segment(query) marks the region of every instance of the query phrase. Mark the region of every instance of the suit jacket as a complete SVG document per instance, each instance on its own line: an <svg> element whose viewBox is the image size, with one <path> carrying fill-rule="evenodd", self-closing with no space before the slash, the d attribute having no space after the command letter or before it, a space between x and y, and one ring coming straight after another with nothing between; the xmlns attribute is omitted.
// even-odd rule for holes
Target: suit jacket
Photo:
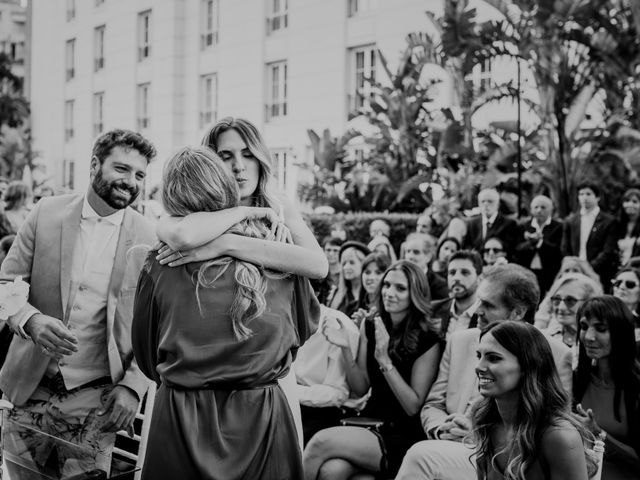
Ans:
<svg viewBox="0 0 640 480"><path fill-rule="evenodd" d="M452 315L451 314L451 305L454 299L450 298L436 300L431 302L432 318L440 323L440 335L444 338L448 329ZM475 328L477 325L477 315L474 314L471 318L470 323L468 328Z"/></svg>
<svg viewBox="0 0 640 480"><path fill-rule="evenodd" d="M80 222L84 195L77 194L46 198L38 202L20 230L0 270L0 274L9 277L22 276L24 280L30 283L29 304L44 314L57 318L67 324L76 289L71 286L71 271L74 247L80 231ZM136 392L140 400L144 395L148 382L138 367L133 357L131 341L131 323L138 276L148 250L155 240L154 230L149 221L132 209L126 208L116 248L115 260L110 279L106 310L107 332L106 347L112 381L116 384L125 386ZM16 335L10 347L5 363L0 371L0 388L15 405L22 405L32 395L45 372L50 360L33 342ZM13 330L17 329L16 316L7 321Z"/></svg>
<svg viewBox="0 0 640 480"><path fill-rule="evenodd" d="M531 240L525 238L524 233L535 233L535 229L531 224L531 218L522 223L520 227L522 232L520 236L522 240L516 247L515 256L515 261L524 267L529 268L536 253L540 254L539 255L542 267L541 279L545 286L541 285L541 289L547 290L551 284L560 267L562 256L561 246L563 233L563 224L559 221L552 219L550 223L542 228L542 244L538 247L538 242Z"/></svg>
<svg viewBox="0 0 640 480"><path fill-rule="evenodd" d="M437 378L431 388L420 414L423 427L429 438L433 438L433 429L441 425L449 414L456 413L469 414L470 408L480 397L475 369L476 365L476 352L479 342L480 332L478 328L454 332L447 343L439 368ZM572 394L572 353L570 348L560 341L547 337L550 343L555 363L559 373L562 384L568 394Z"/></svg>
<svg viewBox="0 0 640 480"><path fill-rule="evenodd" d="M463 248L470 248L482 252L484 240L493 237L499 238L503 243L508 255L511 255L514 247L520 241L519 230L516 221L506 217L499 212L487 234L483 239L482 232L482 216L480 215L470 218L467 222L467 231L463 243Z"/></svg>
<svg viewBox="0 0 640 480"><path fill-rule="evenodd" d="M587 241L586 247L587 259L596 272L600 275L603 286L607 287L609 281L616 272L618 263L617 250L616 222L613 217L601 211L597 216ZM563 255L579 256L580 248L580 230L581 218L579 213L574 213L565 220L562 241L562 251Z"/></svg>

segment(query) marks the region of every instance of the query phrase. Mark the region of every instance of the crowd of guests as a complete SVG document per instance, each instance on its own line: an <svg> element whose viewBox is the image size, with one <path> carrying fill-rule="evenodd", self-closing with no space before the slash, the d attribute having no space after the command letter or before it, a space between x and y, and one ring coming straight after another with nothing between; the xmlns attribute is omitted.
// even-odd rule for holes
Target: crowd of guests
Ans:
<svg viewBox="0 0 640 480"><path fill-rule="evenodd" d="M293 366L301 389L339 388L340 395L301 399L305 447L303 458L306 479L392 478L405 479L537 478L585 478L597 469L592 450L595 438L605 437L603 479L634 478L640 474L640 271L635 267L640 243L635 223L640 213L640 190L631 189L623 196L623 215L617 220L598 209L600 190L596 184L584 183L578 189L579 211L563 221L555 218L552 200L542 195L531 200L531 217L519 222L499 212L500 195L495 189L483 189L478 196L479 215L466 219L456 213L457 203L447 199L437 202L417 219L415 232L408 234L397 253L400 260L394 262L390 226L381 219L371 222L369 243L329 236L323 242L331 273L313 284L323 309L321 327L302 348ZM396 313L401 288L403 313ZM308 361L307 350L314 350L313 363Z"/></svg>
<svg viewBox="0 0 640 480"><path fill-rule="evenodd" d="M478 194L479 215L464 219L455 200L438 201L417 219L416 227L395 250L389 226L382 218L371 223L367 241L332 234L319 244L296 207L273 191L269 149L253 124L241 119L225 118L209 129L200 147L183 147L167 161L153 216L155 226L131 208L142 190L146 168L155 155L153 144L135 132L114 129L97 139L90 157L90 185L85 193L43 199L24 217L24 205L7 201L6 224L23 221L0 271L3 277L20 276L30 282L29 304L6 322L13 336L0 376L0 387L13 404L9 425L27 425L97 452L93 463L72 459L61 448L5 425L4 439L22 445L34 471L54 466L59 478L95 467L107 472L116 431L130 431L150 381L158 384L141 478L350 479L586 479L602 466L604 479L636 478L640 473L640 322L640 271L635 268L639 242L640 190L628 190L623 199L624 214L618 221L598 209L598 185L586 183L577 188L581 210L562 221L554 218L552 201L543 195L532 199L530 219L519 222L499 212L500 195L488 188ZM605 439L604 459L597 459L596 439Z"/></svg>

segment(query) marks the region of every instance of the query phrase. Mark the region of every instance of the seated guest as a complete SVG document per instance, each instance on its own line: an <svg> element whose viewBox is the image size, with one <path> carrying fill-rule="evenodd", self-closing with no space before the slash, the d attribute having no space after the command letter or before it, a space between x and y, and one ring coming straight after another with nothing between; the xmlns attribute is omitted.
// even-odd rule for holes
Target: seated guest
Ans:
<svg viewBox="0 0 640 480"><path fill-rule="evenodd" d="M561 387L550 346L543 334L530 324L506 321L491 325L482 332L477 350L478 360L476 368L480 393L483 399L476 404L473 411L473 422L477 471L478 479L505 478L523 480L542 480L556 478L566 480L584 480L597 469L593 454L587 455L587 449L592 447L593 435L571 413L569 394Z"/></svg>
<svg viewBox="0 0 640 480"><path fill-rule="evenodd" d="M420 442L409 449L398 474L397 480L435 479L444 480L457 480L476 479L475 469L469 458L473 451L472 447L462 442L471 431L470 411L473 405L479 398L474 356L478 346L481 328L494 323L506 320L514 320L532 323L539 296L537 280L531 271L514 264L504 266L496 266L484 273L476 293L478 305L476 312L479 327L456 332L451 335L446 345L437 376L421 412L422 425L430 440ZM554 339L548 339L563 386L567 392L571 392L571 351L567 346Z"/></svg>
<svg viewBox="0 0 640 480"><path fill-rule="evenodd" d="M371 252L376 252L385 255L393 262L397 261L397 257L394 249L388 237L382 235L378 235L371 240L367 246Z"/></svg>
<svg viewBox="0 0 640 480"><path fill-rule="evenodd" d="M448 274L447 278L450 298L439 300L432 302L433 318L439 320L441 325L441 334L448 340L453 332L477 326L477 319L475 315L476 291L482 269L482 261L478 253L472 250L462 250L456 252L452 255L448 265Z"/></svg>
<svg viewBox="0 0 640 480"><path fill-rule="evenodd" d="M625 266L631 258L640 256L640 190L636 188L631 188L626 191L622 198L622 207L620 211L616 229L616 235L620 258L620 265Z"/></svg>
<svg viewBox="0 0 640 480"><path fill-rule="evenodd" d="M603 294L601 286L588 277L578 273L568 273L554 283L549 291L551 308L549 325L544 331L549 336L557 339L573 349L573 360L577 363L578 325L576 313L581 306L586 300Z"/></svg>
<svg viewBox="0 0 640 480"><path fill-rule="evenodd" d="M581 260L577 257L573 256L568 256L563 258L560 268L554 280L554 283L567 274L574 273L580 273L590 278L598 286L597 291L603 291L603 289L598 276L588 262ZM535 326L540 329L544 329L548 328L553 308L550 298L551 294L549 290L541 302L535 315Z"/></svg>
<svg viewBox="0 0 640 480"><path fill-rule="evenodd" d="M593 427L597 431L601 428L606 434L602 478L608 480L625 480L640 477L640 364L636 358L632 315L621 300L611 296L601 296L585 302L578 312L580 334L580 350L578 364L574 376L573 395L575 403L580 404L577 409Z"/></svg>
<svg viewBox="0 0 640 480"><path fill-rule="evenodd" d="M506 248L502 240L496 237L491 237L486 240L483 245L483 249L482 249L484 265L489 268L495 265L503 265L508 263Z"/></svg>
<svg viewBox="0 0 640 480"><path fill-rule="evenodd" d="M370 241L378 236L383 236L388 239L390 236L390 228L389 224L385 221L380 219L376 219L371 222L369 227Z"/></svg>
<svg viewBox="0 0 640 480"><path fill-rule="evenodd" d="M387 256L379 253L370 253L363 261L361 279L361 284L365 294L361 296L361 300L356 311L352 315L352 319L358 327L365 318L376 311L377 305L377 294L382 276L391 263Z"/></svg>
<svg viewBox="0 0 640 480"><path fill-rule="evenodd" d="M640 298L640 270L630 267L625 267L618 272L615 277L612 284L613 288L613 296L621 299L629 309L633 315L634 320L635 340L640 345L640 318L639 314Z"/></svg>
<svg viewBox="0 0 640 480"><path fill-rule="evenodd" d="M364 295L364 290L361 283L362 263L364 259L370 252L364 244L354 241L348 241L342 245L339 256L341 268L337 287L329 301L329 306L350 316L358 309Z"/></svg>
<svg viewBox="0 0 640 480"><path fill-rule="evenodd" d="M431 234L433 221L430 215L426 212L419 216L416 222L416 227L415 232L420 233Z"/></svg>
<svg viewBox="0 0 640 480"><path fill-rule="evenodd" d="M403 246L403 258L415 264L426 274L431 294L431 296L434 300L448 298L448 289L446 281L440 276L429 269L429 264L434 255L435 245L435 241L432 236L425 234L412 233L407 236Z"/></svg>
<svg viewBox="0 0 640 480"><path fill-rule="evenodd" d="M580 206L580 212L572 214L565 220L563 233L562 248L563 255L573 255L589 262L598 275L605 290L609 289L609 283L618 266L616 227L616 222L610 215L601 211L598 205L600 193L599 187L594 183L585 182L578 186L578 199Z"/></svg>
<svg viewBox="0 0 640 480"><path fill-rule="evenodd" d="M337 287L341 268L339 256L340 248L344 242L340 238L329 236L323 240L323 249L329 265L329 272L325 278L321 279L314 279L310 281L318 300L321 304L326 305L330 297Z"/></svg>
<svg viewBox="0 0 640 480"><path fill-rule="evenodd" d="M358 328L353 321L341 312L321 305L319 326L317 330L298 351L296 359L293 365L297 382L297 392L301 407L304 441L305 445L317 431L339 425L339 421L345 416L343 407L349 398L350 391L346 376L347 367L339 347L330 343L324 335L324 329L329 327L343 330L344 334L348 337L349 347L354 358L356 358L359 335Z"/></svg>
<svg viewBox="0 0 640 480"><path fill-rule="evenodd" d="M540 194L531 201L531 210L532 216L530 220L526 220L521 226L523 240L515 247L515 261L521 265L532 270L536 275L542 294L546 293L558 271L562 257L561 247L562 235L562 223L552 218L553 212L553 204L550 198Z"/></svg>
<svg viewBox="0 0 640 480"><path fill-rule="evenodd" d="M442 276L446 276L447 268L447 264L451 255L460 249L460 242L454 237L446 237L438 242L434 258L428 268L435 273Z"/></svg>
<svg viewBox="0 0 640 480"><path fill-rule="evenodd" d="M462 243L463 248L470 249L475 249L480 252L487 238L496 237L500 239L508 250L517 242L519 232L517 224L514 220L507 218L502 214L498 212L500 197L498 192L494 189L489 188L480 191L478 198L478 204L481 210L481 214L468 220L466 234Z"/></svg>
<svg viewBox="0 0 640 480"><path fill-rule="evenodd" d="M407 448L424 436L417 415L435 376L440 355L439 329L429 316L429 292L425 275L417 266L407 261L398 261L386 270L382 280L378 308L379 315L362 324L357 359L353 357L347 338L341 330L325 328L327 339L341 348L347 367L347 378L352 391L361 396L371 387L371 395L362 413L363 417L377 418L383 424L377 429L369 429L358 426L341 426L319 431L307 445L303 454L305 479L348 479L357 474L382 475L386 478L394 476Z"/></svg>

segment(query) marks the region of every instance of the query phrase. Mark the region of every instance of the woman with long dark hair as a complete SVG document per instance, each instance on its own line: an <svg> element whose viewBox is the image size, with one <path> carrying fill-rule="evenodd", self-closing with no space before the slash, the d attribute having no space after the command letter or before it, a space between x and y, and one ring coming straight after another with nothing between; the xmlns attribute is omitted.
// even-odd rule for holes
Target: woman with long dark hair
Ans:
<svg viewBox="0 0 640 480"><path fill-rule="evenodd" d="M636 348L634 337L632 314L622 301L615 297L607 295L591 299L584 303L578 312L580 344L578 365L574 373L573 392L574 402L579 404L578 412L584 414L607 434L605 445L603 479L610 480L640 478L640 364L636 358Z"/></svg>
<svg viewBox="0 0 640 480"><path fill-rule="evenodd" d="M437 373L441 350L438 325L430 318L429 291L425 274L419 267L408 261L401 260L391 265L383 275L378 296L378 314L362 323L357 359L353 358L348 341L342 329L326 328L325 333L329 341L340 347L348 367L347 378L353 394L364 395L371 387L371 395L361 415L378 421L368 427L354 425L335 427L318 432L307 445L303 455L306 480L327 479L336 480L347 479L356 474L364 474L360 478L372 478L380 474L393 477L397 471L404 455L410 446L424 437L418 414Z"/></svg>
<svg viewBox="0 0 640 480"><path fill-rule="evenodd" d="M640 189L634 188L629 188L623 195L618 221L618 229L617 233L620 256L620 263L623 267L628 263L629 259L640 255Z"/></svg>
<svg viewBox="0 0 640 480"><path fill-rule="evenodd" d="M294 419L278 380L287 374L295 351L306 337L299 327L311 317L300 296L294 298L295 276L270 272L253 264L228 256L205 262L189 263L177 268L162 266L151 252L141 273L137 289L132 328L133 349L140 369L160 385L154 406L142 479L208 478L213 479L243 478L264 479L301 478L302 468ZM236 207L240 199L237 185L211 150L202 148L184 148L165 165L163 183L163 205L170 215L183 216L196 212L208 212ZM232 232L261 239L268 235L269 227L265 221L252 219L235 226Z"/></svg>
<svg viewBox="0 0 640 480"><path fill-rule="evenodd" d="M476 445L476 459L478 480L506 479L513 480L586 480L588 471L595 472L595 464L587 452L593 437L571 413L570 401L560 382L549 343L542 333L531 325L524 322L505 321L492 324L483 331L477 353L479 362L476 368L480 393L484 397L473 409L473 422Z"/></svg>

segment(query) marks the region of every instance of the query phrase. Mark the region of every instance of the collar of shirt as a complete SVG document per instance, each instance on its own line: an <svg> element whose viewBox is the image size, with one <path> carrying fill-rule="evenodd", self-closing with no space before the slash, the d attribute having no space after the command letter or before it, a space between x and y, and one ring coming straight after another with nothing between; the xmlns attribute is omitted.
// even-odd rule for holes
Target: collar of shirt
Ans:
<svg viewBox="0 0 640 480"><path fill-rule="evenodd" d="M541 231L546 226L550 224L552 219L550 215L545 222L541 225L539 225L536 218L532 218L531 224L536 230L540 230Z"/></svg>
<svg viewBox="0 0 640 480"><path fill-rule="evenodd" d="M581 217L591 217L595 219L599 213L601 211L600 210L599 206L596 206L591 212L587 212L583 209L580 210L580 213Z"/></svg>
<svg viewBox="0 0 640 480"><path fill-rule="evenodd" d="M104 220L114 225L119 226L121 225L123 220L124 214L124 209L119 209L113 214L101 217L91 206L88 201L86 195L84 198L81 217L83 219L99 218Z"/></svg>
<svg viewBox="0 0 640 480"><path fill-rule="evenodd" d="M498 215L498 212L495 213L495 214L488 218L487 217L483 215L482 217L483 219L483 223L485 226L488 222L489 223L493 224L495 221Z"/></svg>
<svg viewBox="0 0 640 480"><path fill-rule="evenodd" d="M469 307L459 315L456 312L456 302L454 298L451 303L450 312L452 317L457 318L464 316L471 318L475 313L475 312L479 306L479 302L476 301Z"/></svg>

